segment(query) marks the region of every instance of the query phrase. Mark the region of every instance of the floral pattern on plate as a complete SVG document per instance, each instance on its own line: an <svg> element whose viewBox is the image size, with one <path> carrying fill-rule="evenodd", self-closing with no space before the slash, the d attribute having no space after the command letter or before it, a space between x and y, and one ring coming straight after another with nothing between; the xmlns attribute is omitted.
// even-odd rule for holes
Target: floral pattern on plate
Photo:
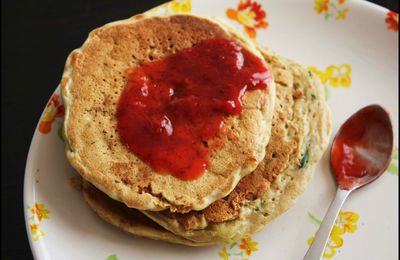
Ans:
<svg viewBox="0 0 400 260"><path fill-rule="evenodd" d="M252 253L258 251L259 249L257 248L258 244L258 242L254 241L250 238L246 238L244 239L243 239L239 242L234 242L228 245L229 246L224 246L222 250L218 253L219 257L224 260L234 259L238 259L238 257L240 257L239 259L249 259L248 257L252 255Z"/></svg>
<svg viewBox="0 0 400 260"><path fill-rule="evenodd" d="M28 206L28 210L31 214L31 216L29 219L32 223L29 225L31 234L33 238L34 241L37 241L46 234L44 232L40 227L40 223L45 219L49 219L49 215L50 211L43 206L45 205L35 202L33 206L31 207Z"/></svg>
<svg viewBox="0 0 400 260"><path fill-rule="evenodd" d="M357 213L348 211L344 212L340 211L330 235L326 248L324 252L323 257L327 259L334 257L336 254L336 250L344 245L344 241L342 235L346 233L355 233L358 229L357 223L359 219L359 215ZM309 217L312 222L318 225L320 225L322 221L317 218L310 213L309 212ZM314 238L314 236L307 240L308 245L312 245L311 244Z"/></svg>
<svg viewBox="0 0 400 260"><path fill-rule="evenodd" d="M390 57L396 57L395 42L393 36L398 29L398 14L358 1L349 2L341 0L305 0L301 8L294 8L293 1L275 0L242 0L220 1L198 0L174 0L149 11L156 14L193 13L224 18L233 25L240 26L248 35L258 39L259 43L276 50L280 53L305 64L327 64L321 67L310 66L310 76L318 76L324 84L327 92L333 88L348 89L346 97L352 100L349 104L335 98L329 101L333 119L338 120L336 116L338 111L349 110L360 104L359 98L353 96L358 94L386 105L393 115L394 122L398 112L394 108L398 102L397 95L381 95L381 93L392 93L398 90L396 83L398 72L387 66ZM26 210L26 222L31 242L32 249L37 259L46 259L47 255L56 259L105 259L109 260L137 258L142 259L187 259L189 254L191 259L222 259L226 260L263 259L275 259L282 260L301 259L317 227L310 224L303 208L295 207L286 213L287 219L281 218L257 234L257 242L249 238L225 245L197 249L142 239L137 237L125 236L118 230L108 229L106 224L98 225L97 216L85 206L81 207L84 202L80 196L76 202L70 195L70 185L54 185L61 178L75 172L66 162L60 164L59 155L65 160L64 145L57 139L55 131L62 121L62 105L58 88L46 107L33 141L27 166L25 188L26 195L25 204L33 205ZM380 225L393 226L398 218L395 212L397 206L398 183L392 180L398 175L398 153L396 149L389 167L386 180L365 192L365 200L378 196L387 203L378 205L379 210L372 212L362 205L356 205L363 214L362 221L368 224L360 223L358 213L352 212L342 213L331 236L330 243L326 251L326 258L337 258L339 251L345 248L340 255L340 259L379 259L380 252L385 252L386 259L397 259L397 242L395 228L380 228ZM350 53L346 49L352 44L371 48L359 40L363 37L353 37L354 29L362 36L377 35L370 40L378 43L385 42L388 47L375 50L380 54L371 62L369 56L362 56L364 48L354 48ZM375 84L356 88L352 86L366 75L374 75L380 84L378 92ZM308 194L323 194L325 187L323 183L317 183L307 189L316 189ZM305 28L292 51L293 41L285 41L298 32L298 28ZM73 202L73 207L67 208L75 214L64 214L65 206L59 203L60 199ZM367 239L374 247L360 247L354 242L364 239L368 232ZM47 166L40 171L41 178L49 180L40 184L36 184L37 169L43 165ZM299 203L306 200L308 206L319 201L305 193L305 198L300 198ZM82 239L82 225L90 232L93 240ZM324 51L334 51L335 61L325 59ZM380 212L387 209L395 209L388 213L383 223ZM350 15L363 23L350 23L354 20L346 19ZM310 219L314 218L313 223L319 224L320 220L310 214ZM298 13L303 18L296 21L293 27L293 21ZM274 242L291 249L284 251ZM371 29L366 32L361 29L367 25ZM304 226L305 231L295 229L300 225ZM306 52L311 45L316 51ZM301 214L305 219L296 219L297 214ZM361 224L363 232L356 232ZM353 234L353 239L348 239L348 234ZM34 201L45 202L46 206ZM283 234L281 227L287 228ZM65 228L70 236L65 236ZM333 39L325 42L320 39ZM372 13L380 15L368 16ZM374 73L381 68L380 73ZM42 126L48 129L43 131Z"/></svg>
<svg viewBox="0 0 400 260"><path fill-rule="evenodd" d="M114 254L109 256L104 260L118 260L118 258L116 254Z"/></svg>
<svg viewBox="0 0 400 260"><path fill-rule="evenodd" d="M336 20L345 20L346 18L347 13L349 12L349 8L345 6L346 0L314 0L314 9L317 14L323 14L326 21L330 19L331 17L335 17Z"/></svg>
<svg viewBox="0 0 400 260"><path fill-rule="evenodd" d="M192 8L191 5L191 0L173 0L175 1L168 2L152 9L147 12L157 14L163 15L167 15L181 13L190 13Z"/></svg>
<svg viewBox="0 0 400 260"><path fill-rule="evenodd" d="M399 22L399 17L398 13L391 11L390 10L387 14L385 21L389 30L392 30L398 32Z"/></svg>
<svg viewBox="0 0 400 260"><path fill-rule="evenodd" d="M261 29L266 29L269 25L266 19L266 12L262 8L261 4L257 3L256 1L250 0L240 0L236 8L229 8L225 11L228 18L235 21L239 23L243 26L246 33L250 38L256 38L256 30Z"/></svg>
<svg viewBox="0 0 400 260"><path fill-rule="evenodd" d="M394 151L392 156L392 160L387 170L390 174L397 176L398 176L398 149L394 149L396 150Z"/></svg>
<svg viewBox="0 0 400 260"><path fill-rule="evenodd" d="M57 118L62 118L64 115L64 107L58 94L53 94L53 95L47 105L40 119L39 128L39 132L43 134L47 134L51 132L53 123L54 123Z"/></svg>
<svg viewBox="0 0 400 260"><path fill-rule="evenodd" d="M352 67L348 64L342 64L338 66L333 65L329 65L325 70L321 70L314 66L307 67L308 70L318 75L321 81L325 87L325 97L328 101L330 95L328 86L336 88L340 86L346 88L350 88L352 81L351 77Z"/></svg>

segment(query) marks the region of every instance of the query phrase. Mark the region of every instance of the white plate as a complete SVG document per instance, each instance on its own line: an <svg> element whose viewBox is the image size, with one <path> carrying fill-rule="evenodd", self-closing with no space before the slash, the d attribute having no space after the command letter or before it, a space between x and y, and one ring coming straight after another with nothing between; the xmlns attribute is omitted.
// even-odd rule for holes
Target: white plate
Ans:
<svg viewBox="0 0 400 260"><path fill-rule="evenodd" d="M308 248L307 242L318 228L318 222L324 215L335 191L335 182L329 170L327 154L323 157L308 188L291 209L250 239L229 245L220 245L203 248L190 248L131 236L100 220L85 203L80 193L71 186L70 177L76 174L65 159L62 140L57 136L62 118L56 115L63 112L55 97L47 107L35 132L31 145L26 167L24 193L24 203L27 229L33 254L38 259L226 259L269 259L286 260L301 259ZM324 81L333 118L333 134L347 117L363 106L373 103L381 104L390 111L393 119L396 143L398 135L398 34L398 19L393 23L387 9L362 1L326 0L271 0L243 1L239 9L240 0L223 1L207 0L184 0L164 5L153 11L159 13L188 12L221 17L235 26L244 31L243 19L233 19L248 16L250 12L266 13L266 17L257 20L247 19L248 27L247 32L263 45L306 66L314 66ZM393 159L390 170L375 182L351 195L344 207L335 232L331 237L325 258L344 259L383 259L398 259L398 157ZM51 131L46 134L41 132L48 130L51 125ZM260 28L253 29L254 24L258 24Z"/></svg>

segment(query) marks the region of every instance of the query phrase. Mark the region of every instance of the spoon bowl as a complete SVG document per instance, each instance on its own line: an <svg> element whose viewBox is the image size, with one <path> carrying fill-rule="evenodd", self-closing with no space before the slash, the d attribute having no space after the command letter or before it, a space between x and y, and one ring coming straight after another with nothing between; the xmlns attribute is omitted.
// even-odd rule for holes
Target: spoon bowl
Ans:
<svg viewBox="0 0 400 260"><path fill-rule="evenodd" d="M334 140L332 145L330 158L331 168L335 175L338 186L337 192L324 218L312 244L308 250L303 260L316 260L321 259L326 246L327 241L338 214L347 197L351 192L364 186L372 182L384 173L390 163L393 150L393 130L389 114L385 109L378 105L371 105L361 109L350 117L340 128Z"/></svg>
<svg viewBox="0 0 400 260"><path fill-rule="evenodd" d="M378 105L371 105L361 109L350 117L340 128L332 144L330 160L331 165L340 189L353 190L361 187L377 179L386 170L390 163L393 150L393 130L390 118L388 113L385 109Z"/></svg>

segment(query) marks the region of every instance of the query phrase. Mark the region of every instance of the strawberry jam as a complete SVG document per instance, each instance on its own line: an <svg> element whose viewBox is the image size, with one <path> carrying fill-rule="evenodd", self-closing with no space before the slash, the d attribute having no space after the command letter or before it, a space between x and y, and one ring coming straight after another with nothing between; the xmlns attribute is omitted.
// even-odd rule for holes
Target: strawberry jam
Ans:
<svg viewBox="0 0 400 260"><path fill-rule="evenodd" d="M241 114L242 108L241 98L247 90L265 89L270 78L270 74L260 59L233 41L220 38L213 38L202 41L191 48L185 49L162 60L146 63L140 67L127 69L127 83L119 99L117 107L117 121L118 131L123 142L128 148L132 152L158 172L172 175L183 180L193 180L199 178L205 171L209 162L207 141L216 136L223 123L224 117Z"/></svg>
<svg viewBox="0 0 400 260"><path fill-rule="evenodd" d="M392 151L393 141L391 132L392 127L389 117L385 115L385 111L382 108L378 109L376 105L371 105L360 110L346 121L339 131L332 148L331 161L331 165L336 175L340 188L348 190L352 189L364 181L365 178L370 178L382 172L381 170L386 168Z"/></svg>

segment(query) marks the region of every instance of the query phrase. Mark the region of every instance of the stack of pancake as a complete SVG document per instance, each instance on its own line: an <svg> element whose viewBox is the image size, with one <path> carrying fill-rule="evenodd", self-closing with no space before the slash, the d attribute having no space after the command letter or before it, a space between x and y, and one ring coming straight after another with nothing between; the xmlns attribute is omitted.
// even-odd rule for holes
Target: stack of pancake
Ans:
<svg viewBox="0 0 400 260"><path fill-rule="evenodd" d="M82 192L87 203L102 219L127 232L149 238L193 246L199 246L228 242L252 235L288 209L305 188L328 143L331 129L330 114L325 102L322 85L318 78L298 64L259 46L220 20L190 15L174 15L168 16L138 15L126 20L114 22L92 31L83 46L69 54L61 83L62 95L66 110L63 133L66 141L66 155L70 163L82 177ZM272 76L267 88L245 92L241 98L243 108L240 114L226 117L217 136L207 141L210 161L204 173L197 179L188 181L157 171L129 149L121 140L118 132L116 111L119 98L126 84L125 71L129 68L139 67L146 63L161 60L210 38L222 38L233 41L259 58L268 69Z"/></svg>

